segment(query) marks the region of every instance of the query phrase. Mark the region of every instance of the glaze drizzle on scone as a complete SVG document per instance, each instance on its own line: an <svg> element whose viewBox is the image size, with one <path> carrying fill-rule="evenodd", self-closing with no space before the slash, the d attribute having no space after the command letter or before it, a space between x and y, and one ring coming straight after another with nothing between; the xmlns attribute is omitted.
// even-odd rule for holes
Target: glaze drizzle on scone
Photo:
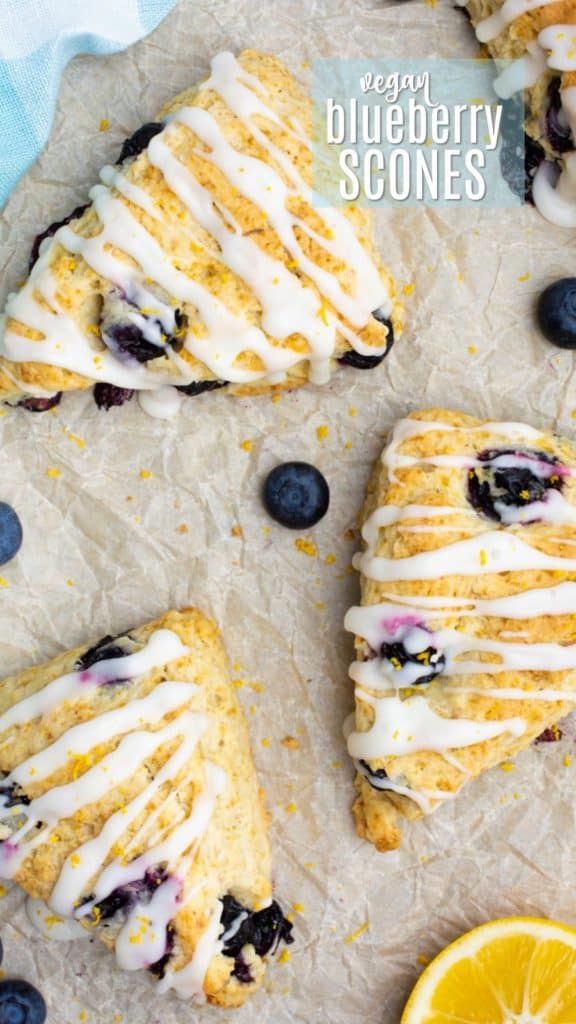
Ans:
<svg viewBox="0 0 576 1024"><path fill-rule="evenodd" d="M349 609L344 625L356 635L357 658L349 672L355 684L356 715L347 725L348 748L357 765L360 794L355 810L359 831L385 850L398 844L397 812L410 817L433 810L439 802L454 797L469 778L519 751L576 704L576 645L573 641L576 610L576 455L563 440L518 423L480 423L458 413L430 411L399 422L373 476L363 528L364 551L354 561L361 574L362 606Z"/></svg>
<svg viewBox="0 0 576 1024"><path fill-rule="evenodd" d="M526 138L527 148L539 150L526 155L531 166L527 169L527 195L546 218L559 226L576 228L576 10L571 0L456 0L462 6L466 6L472 17L477 37L494 57L513 61L495 78L494 89L506 102L526 88L528 131ZM539 165L533 175L533 163Z"/></svg>
<svg viewBox="0 0 576 1024"><path fill-rule="evenodd" d="M97 380L121 389L149 390L216 381L236 387L294 385L305 379L324 384L335 360L352 350L365 359L380 360L391 345L398 309L393 300L394 284L377 259L365 214L313 206L310 128L307 102L279 63L262 55L222 53L212 61L212 73L195 97L176 99L142 153L120 166L105 167L90 194L91 206L80 217L43 241L26 285L8 299L0 351L5 358L0 367L6 379L0 390L39 393L13 364L45 364L77 374L68 384L77 388Z"/></svg>
<svg viewBox="0 0 576 1024"><path fill-rule="evenodd" d="M32 896L44 899L55 914L91 926L115 951L118 966L126 970L149 969L160 978L160 990L174 989L181 998L206 998L227 1005L239 1004L263 977L263 957L283 939L290 942L290 928L270 894L269 859L265 823L242 721L212 625L193 612L172 613L159 623L116 640L109 638L75 658L71 670L57 675L50 664L48 681L38 690L33 671L17 689L31 690L0 713L0 762L5 772L0 784L0 877L16 879ZM243 926L242 948L230 947L231 937ZM241 830L248 830L255 849L251 851ZM203 664L213 646L214 666ZM230 914L231 889L239 895ZM263 920L268 931L262 941Z"/></svg>

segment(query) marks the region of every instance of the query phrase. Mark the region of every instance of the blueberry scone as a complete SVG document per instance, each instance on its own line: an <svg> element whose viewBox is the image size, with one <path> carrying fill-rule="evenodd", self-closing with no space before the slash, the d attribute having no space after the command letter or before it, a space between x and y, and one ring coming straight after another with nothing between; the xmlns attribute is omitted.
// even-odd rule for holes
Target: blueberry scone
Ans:
<svg viewBox="0 0 576 1024"><path fill-rule="evenodd" d="M491 57L508 62L495 81L496 92L504 100L503 139L501 158L503 172L513 189L536 205L548 220L565 227L576 227L576 0L457 0L469 13L478 38ZM515 136L507 135L507 124L513 124L518 118L518 104L523 96L525 107L525 162L524 175L518 165Z"/></svg>
<svg viewBox="0 0 576 1024"><path fill-rule="evenodd" d="M221 388L240 394L326 381L335 362L367 370L381 363L401 326L394 282L375 250L370 214L357 209L337 210L314 204L312 181L312 122L310 101L280 61L268 55L246 50L237 59L229 52L215 57L208 81L180 95L124 144L118 163L101 170L101 182L90 191L90 203L44 233L33 248L29 278L20 290L9 297L0 329L0 398L38 411L57 403L61 392L95 386L96 404L105 408L122 403L139 391L149 412L172 408L179 396Z"/></svg>
<svg viewBox="0 0 576 1024"><path fill-rule="evenodd" d="M349 672L355 684L356 713L347 724L348 749L356 764L358 797L354 809L358 833L384 851L400 845L399 817L417 818L455 797L467 782L526 747L576 705L576 452L564 439L520 423L482 422L460 413L433 410L416 413L397 424L371 479L363 515L363 552L356 557L361 581L361 606L348 610L345 627L355 634L356 658Z"/></svg>
<svg viewBox="0 0 576 1024"><path fill-rule="evenodd" d="M131 971L145 968L158 977L160 989L226 1006L238 1006L262 983L266 955L275 951L280 940L291 942L291 926L271 897L270 860L266 815L252 761L247 728L228 674L224 651L215 625L194 609L183 610L117 637L107 636L94 646L76 648L40 666L4 680L0 688L0 877L16 880L31 897L46 901L56 916L76 919L114 950L119 967Z"/></svg>

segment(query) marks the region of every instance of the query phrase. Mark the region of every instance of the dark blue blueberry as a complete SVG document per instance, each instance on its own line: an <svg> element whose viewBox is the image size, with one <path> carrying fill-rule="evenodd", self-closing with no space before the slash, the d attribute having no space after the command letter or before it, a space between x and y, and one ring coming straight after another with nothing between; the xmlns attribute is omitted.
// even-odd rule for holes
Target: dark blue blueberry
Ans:
<svg viewBox="0 0 576 1024"><path fill-rule="evenodd" d="M45 1000L37 989L28 982L18 979L0 981L0 1024L43 1024L46 1019L47 1011Z"/></svg>
<svg viewBox="0 0 576 1024"><path fill-rule="evenodd" d="M0 940L0 965L3 959L3 945L1 939Z"/></svg>
<svg viewBox="0 0 576 1024"><path fill-rule="evenodd" d="M242 949L247 945L252 945L257 955L263 957L277 951L280 941L290 945L294 940L292 933L292 925L284 916L278 903L274 900L270 906L260 911L253 911L243 905L232 896L226 895L221 900L223 907L220 921L221 925L221 936L233 928L234 924L241 918L239 926L224 944L222 951L223 955L233 958L235 962L232 974L244 983L250 983L253 979L248 966L242 958Z"/></svg>
<svg viewBox="0 0 576 1024"><path fill-rule="evenodd" d="M119 636L112 636L108 635L103 638L95 645L85 651L76 662L76 670L81 671L88 669L97 662L123 657L129 653L124 647L115 643Z"/></svg>
<svg viewBox="0 0 576 1024"><path fill-rule="evenodd" d="M546 463L553 467L558 465L558 459L543 452L535 450L502 448L485 450L477 456L482 465L468 472L467 494L468 499L475 509L490 519L501 523L501 517L496 507L496 503L513 508L521 508L543 499L549 490L561 490L563 485L562 477L552 471L549 476L536 474L530 467L530 460L540 463ZM526 458L526 466L516 467L499 466L497 460L505 455L522 456Z"/></svg>
<svg viewBox="0 0 576 1024"><path fill-rule="evenodd" d="M121 388L111 384L105 383L97 383L94 387L93 394L96 405L101 409L107 411L111 408L117 406L121 406L132 399L136 391L132 389Z"/></svg>
<svg viewBox="0 0 576 1024"><path fill-rule="evenodd" d="M388 778L386 770L382 768L378 769L372 769L367 761L359 759L358 764L362 774L373 788L379 790L385 789L387 787L383 784Z"/></svg>
<svg viewBox="0 0 576 1024"><path fill-rule="evenodd" d="M162 349L157 345L146 340L139 326L133 323L119 323L108 327L103 339L106 343L110 342L114 348L129 355L138 362L144 363L157 358L163 354Z"/></svg>
<svg viewBox="0 0 576 1024"><path fill-rule="evenodd" d="M148 970L159 979L164 977L165 971L174 949L176 930L174 924L170 921L166 928L166 950L162 957L156 962L149 966Z"/></svg>
<svg viewBox="0 0 576 1024"><path fill-rule="evenodd" d="M16 407L25 409L31 412L43 412L55 407L60 403L63 394L59 392L47 398L31 397L23 399L16 403Z"/></svg>
<svg viewBox="0 0 576 1024"><path fill-rule="evenodd" d="M380 310L374 310L371 315L377 320L388 328L388 332L385 351L379 355L371 356L363 355L352 349L343 354L338 361L341 365L347 365L359 369L371 369L379 365L390 352L395 340L394 335L393 325L390 319L386 317Z"/></svg>
<svg viewBox="0 0 576 1024"><path fill-rule="evenodd" d="M304 462L288 462L279 465L269 474L264 484L263 497L265 506L271 517L286 527L293 529L304 529L315 525L327 512L329 505L329 490L327 482L321 472L313 466Z"/></svg>
<svg viewBox="0 0 576 1024"><path fill-rule="evenodd" d="M35 237L31 250L29 264L30 271L38 258L40 246L43 240L53 236L59 228L82 216L89 204L84 204L74 209L74 211L63 219L53 223L43 232Z"/></svg>
<svg viewBox="0 0 576 1024"><path fill-rule="evenodd" d="M420 652L412 653L407 651L402 640L393 642L386 642L381 645L380 652L380 657L391 662L393 668L399 669L407 664L422 665L422 674L412 681L409 685L420 685L432 681L435 677L443 672L445 667L445 657L432 644Z"/></svg>
<svg viewBox="0 0 576 1024"><path fill-rule="evenodd" d="M133 135L124 141L118 160L116 161L117 165L122 163L126 160L137 156L146 148L153 137L163 130L165 124L156 122L151 122L145 124L136 130Z"/></svg>
<svg viewBox="0 0 576 1024"><path fill-rule="evenodd" d="M562 154L572 149L573 145L570 127L561 123L558 116L562 105L560 93L561 78L557 77L551 80L548 91L548 107L546 113L546 132L548 140L556 153Z"/></svg>
<svg viewBox="0 0 576 1024"><path fill-rule="evenodd" d="M154 892L168 877L165 867L149 868L142 878L138 879L119 887L102 900L95 904L90 912L96 923L102 922L114 918L119 915L124 919L138 902L145 904L149 903ZM90 902L94 897L88 896L82 903Z"/></svg>
<svg viewBox="0 0 576 1024"><path fill-rule="evenodd" d="M562 279L548 286L540 295L537 307L537 318L540 329L548 341L561 348L576 349L576 277Z"/></svg>
<svg viewBox="0 0 576 1024"><path fill-rule="evenodd" d="M177 390L185 394L185 395L193 397L205 392L216 390L226 386L227 381L217 380L205 380L201 381L193 382L187 385L177 386Z"/></svg>
<svg viewBox="0 0 576 1024"><path fill-rule="evenodd" d="M4 785L0 782L0 804L3 809L19 806L26 806L30 804L30 799L22 789L18 783L13 782L8 785Z"/></svg>
<svg viewBox="0 0 576 1024"><path fill-rule="evenodd" d="M0 566L10 560L16 555L20 548L22 543L23 535L21 523L17 514L11 506L4 502L0 502Z"/></svg>

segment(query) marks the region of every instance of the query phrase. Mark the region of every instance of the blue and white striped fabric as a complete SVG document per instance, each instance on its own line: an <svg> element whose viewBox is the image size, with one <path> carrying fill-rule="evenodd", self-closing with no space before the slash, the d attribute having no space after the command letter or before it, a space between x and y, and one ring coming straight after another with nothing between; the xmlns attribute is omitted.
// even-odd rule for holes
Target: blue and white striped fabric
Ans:
<svg viewBox="0 0 576 1024"><path fill-rule="evenodd" d="M62 71L70 60L79 53L101 54L108 55L123 49L151 32L175 5L176 0L0 0L0 208L4 205L13 187L45 145L51 128Z"/></svg>

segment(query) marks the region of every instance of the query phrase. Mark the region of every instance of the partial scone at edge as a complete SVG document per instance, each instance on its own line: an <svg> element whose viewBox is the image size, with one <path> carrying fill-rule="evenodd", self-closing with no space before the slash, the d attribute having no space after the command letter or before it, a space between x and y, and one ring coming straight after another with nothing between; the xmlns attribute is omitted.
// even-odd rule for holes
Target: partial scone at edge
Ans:
<svg viewBox="0 0 576 1024"><path fill-rule="evenodd" d="M30 896L45 900L59 916L74 916L115 951L118 965L129 970L146 967L159 977L162 990L174 988L181 997L203 997L222 1006L238 1006L262 983L266 953L275 951L280 940L291 941L290 927L272 897L267 817L252 760L248 730L229 676L224 650L215 624L195 609L184 609L117 637L106 637L93 647L80 646L44 664L4 680L0 688L1 773L0 876L14 878Z"/></svg>
<svg viewBox="0 0 576 1024"><path fill-rule="evenodd" d="M119 393L175 385L196 393L219 386L239 395L301 385L309 378L321 383L337 359L365 370L381 362L401 328L401 309L392 279L376 252L370 214L360 209L316 210L311 204L310 102L280 60L254 51L245 51L236 62L230 53L215 58L212 78L199 89L186 91L163 108L160 122L142 128L143 152L135 141L119 168L107 168L88 208L44 243L28 283L7 304L4 336L0 343L0 397L12 401L31 394L41 402L53 394L98 384L97 399L105 408L127 399ZM240 114L245 97L254 108L248 119ZM273 205L276 190L285 198Z"/></svg>
<svg viewBox="0 0 576 1024"><path fill-rule="evenodd" d="M357 559L361 583L361 607L350 609L345 624L356 636L356 660L350 671L356 685L356 716L347 741L357 767L355 816L358 833L384 851L398 846L401 840L400 818L414 819L437 808L481 772L512 757L575 707L576 692L576 454L567 441L523 424L485 423L445 409L417 412L398 424L372 476L363 512L364 551Z"/></svg>

